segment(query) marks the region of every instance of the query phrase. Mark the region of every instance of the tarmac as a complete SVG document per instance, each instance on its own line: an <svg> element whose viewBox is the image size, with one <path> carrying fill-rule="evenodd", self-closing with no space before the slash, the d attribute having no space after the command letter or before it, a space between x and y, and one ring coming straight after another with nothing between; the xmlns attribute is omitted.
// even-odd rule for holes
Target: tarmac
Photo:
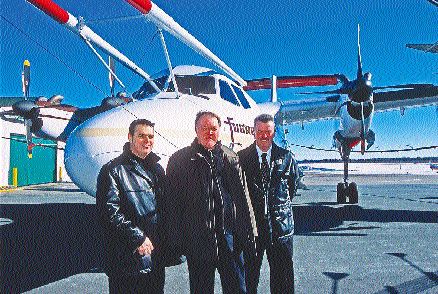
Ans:
<svg viewBox="0 0 438 294"><path fill-rule="evenodd" d="M336 184L340 179L340 175L310 174L303 178L308 189L298 191L298 195L293 199L295 228L294 247L295 293L438 293L438 175L385 175L353 176L359 187L359 203L355 205L337 205L336 200ZM95 215L95 199L81 191L72 182L24 187L0 193L0 293L108 293L108 281L101 269L101 241L97 233L97 223ZM189 293L187 264L166 268L165 293ZM269 268L265 255L259 287L259 293L269 293ZM215 293L221 293L220 281L217 274Z"/></svg>

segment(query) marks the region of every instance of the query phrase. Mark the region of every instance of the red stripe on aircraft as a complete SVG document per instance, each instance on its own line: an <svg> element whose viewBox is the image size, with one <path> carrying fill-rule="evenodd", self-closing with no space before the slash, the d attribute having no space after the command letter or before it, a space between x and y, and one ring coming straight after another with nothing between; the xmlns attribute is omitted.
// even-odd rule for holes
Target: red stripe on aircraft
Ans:
<svg viewBox="0 0 438 294"><path fill-rule="evenodd" d="M285 78L277 79L277 87L282 88L294 87L315 86L336 85L338 81L336 77L294 77L290 78Z"/></svg>
<svg viewBox="0 0 438 294"><path fill-rule="evenodd" d="M68 13L56 3L50 0L26 0L28 1L60 23L64 24L68 21L69 17Z"/></svg>
<svg viewBox="0 0 438 294"><path fill-rule="evenodd" d="M293 76L289 77L277 77L277 88L303 87L308 86L320 86L335 85L338 83L338 79L334 76ZM265 79L253 80L247 81L247 86L244 87L245 90L254 90L269 89L272 87L271 78L263 78Z"/></svg>
<svg viewBox="0 0 438 294"><path fill-rule="evenodd" d="M125 0L133 6L143 14L148 14L152 7L152 4L150 0Z"/></svg>
<svg viewBox="0 0 438 294"><path fill-rule="evenodd" d="M356 140L354 141L349 144L349 147L352 148L359 144L360 140Z"/></svg>

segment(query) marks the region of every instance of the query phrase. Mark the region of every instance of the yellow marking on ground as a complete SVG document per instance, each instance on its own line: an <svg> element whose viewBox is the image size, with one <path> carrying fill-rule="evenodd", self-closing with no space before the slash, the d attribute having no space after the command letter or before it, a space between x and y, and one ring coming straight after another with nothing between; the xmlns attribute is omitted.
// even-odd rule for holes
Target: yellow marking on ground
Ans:
<svg viewBox="0 0 438 294"><path fill-rule="evenodd" d="M0 186L0 193L9 192L15 191L20 189L19 187L11 186Z"/></svg>

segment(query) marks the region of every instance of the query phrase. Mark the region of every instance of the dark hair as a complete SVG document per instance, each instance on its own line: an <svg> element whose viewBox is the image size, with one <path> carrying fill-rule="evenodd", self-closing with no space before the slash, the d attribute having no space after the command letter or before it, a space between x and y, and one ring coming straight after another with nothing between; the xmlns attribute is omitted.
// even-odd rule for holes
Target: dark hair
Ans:
<svg viewBox="0 0 438 294"><path fill-rule="evenodd" d="M274 122L274 119L272 115L268 114L261 114L257 116L254 120L254 128L257 122L259 122L266 123L271 121Z"/></svg>
<svg viewBox="0 0 438 294"><path fill-rule="evenodd" d="M129 127L129 133L132 135L134 135L135 129L138 125L144 125L149 126L153 128L155 124L150 121L146 119L137 119L133 121L132 121Z"/></svg>
<svg viewBox="0 0 438 294"><path fill-rule="evenodd" d="M216 118L218 121L219 126L221 126L221 120L219 116L217 114L210 111L201 111L196 114L195 123L195 129L199 120L202 116L207 115Z"/></svg>

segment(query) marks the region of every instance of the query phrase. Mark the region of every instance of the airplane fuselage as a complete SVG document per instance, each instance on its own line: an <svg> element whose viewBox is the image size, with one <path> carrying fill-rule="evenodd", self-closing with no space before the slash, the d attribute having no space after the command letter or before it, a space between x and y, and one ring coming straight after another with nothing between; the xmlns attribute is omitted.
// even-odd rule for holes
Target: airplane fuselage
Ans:
<svg viewBox="0 0 438 294"><path fill-rule="evenodd" d="M204 110L214 111L223 119L221 127L221 138L222 144L232 147L236 151L253 143L253 120L256 114L254 111L241 109L232 105L225 107L215 103L207 103L201 98L190 95L184 95L178 99L159 98L134 102L114 109L98 115L90 119L78 127L68 138L65 150L65 164L69 175L75 183L92 196L95 192L97 175L101 167L107 162L121 154L124 145L127 141L129 123L138 118L145 118L155 123L155 142L154 151L162 158L160 163L165 167L170 156L177 150L190 144L196 136L194 121L197 112ZM168 95L167 92L158 95Z"/></svg>
<svg viewBox="0 0 438 294"><path fill-rule="evenodd" d="M178 98L176 92L167 90L171 89L170 80L163 86L163 91L157 94L150 95L143 99L126 104L96 115L80 125L69 135L65 149L65 166L70 177L81 188L91 195L95 195L97 175L100 169L107 162L121 154L124 145L127 141L129 123L136 119L145 118L155 123L155 143L154 150L161 158L161 164L165 167L170 156L180 148L190 145L196 136L194 121L196 114L200 111L211 111L217 113L222 119L220 140L223 144L232 148L237 151L250 145L254 141L253 119L260 113L260 109L250 97L245 92L243 97L236 94L239 90L234 82L221 75L213 74L214 82L211 83L212 91L203 89L203 93L188 94L180 93ZM179 87L181 91L195 92L197 83L190 85L188 81L181 78ZM237 102L232 104L230 97L226 98L226 95L233 95ZM182 85L193 86L188 90L183 90ZM270 114L275 115L276 111L273 107ZM240 102L245 99L247 103ZM243 105L247 105L246 109Z"/></svg>

